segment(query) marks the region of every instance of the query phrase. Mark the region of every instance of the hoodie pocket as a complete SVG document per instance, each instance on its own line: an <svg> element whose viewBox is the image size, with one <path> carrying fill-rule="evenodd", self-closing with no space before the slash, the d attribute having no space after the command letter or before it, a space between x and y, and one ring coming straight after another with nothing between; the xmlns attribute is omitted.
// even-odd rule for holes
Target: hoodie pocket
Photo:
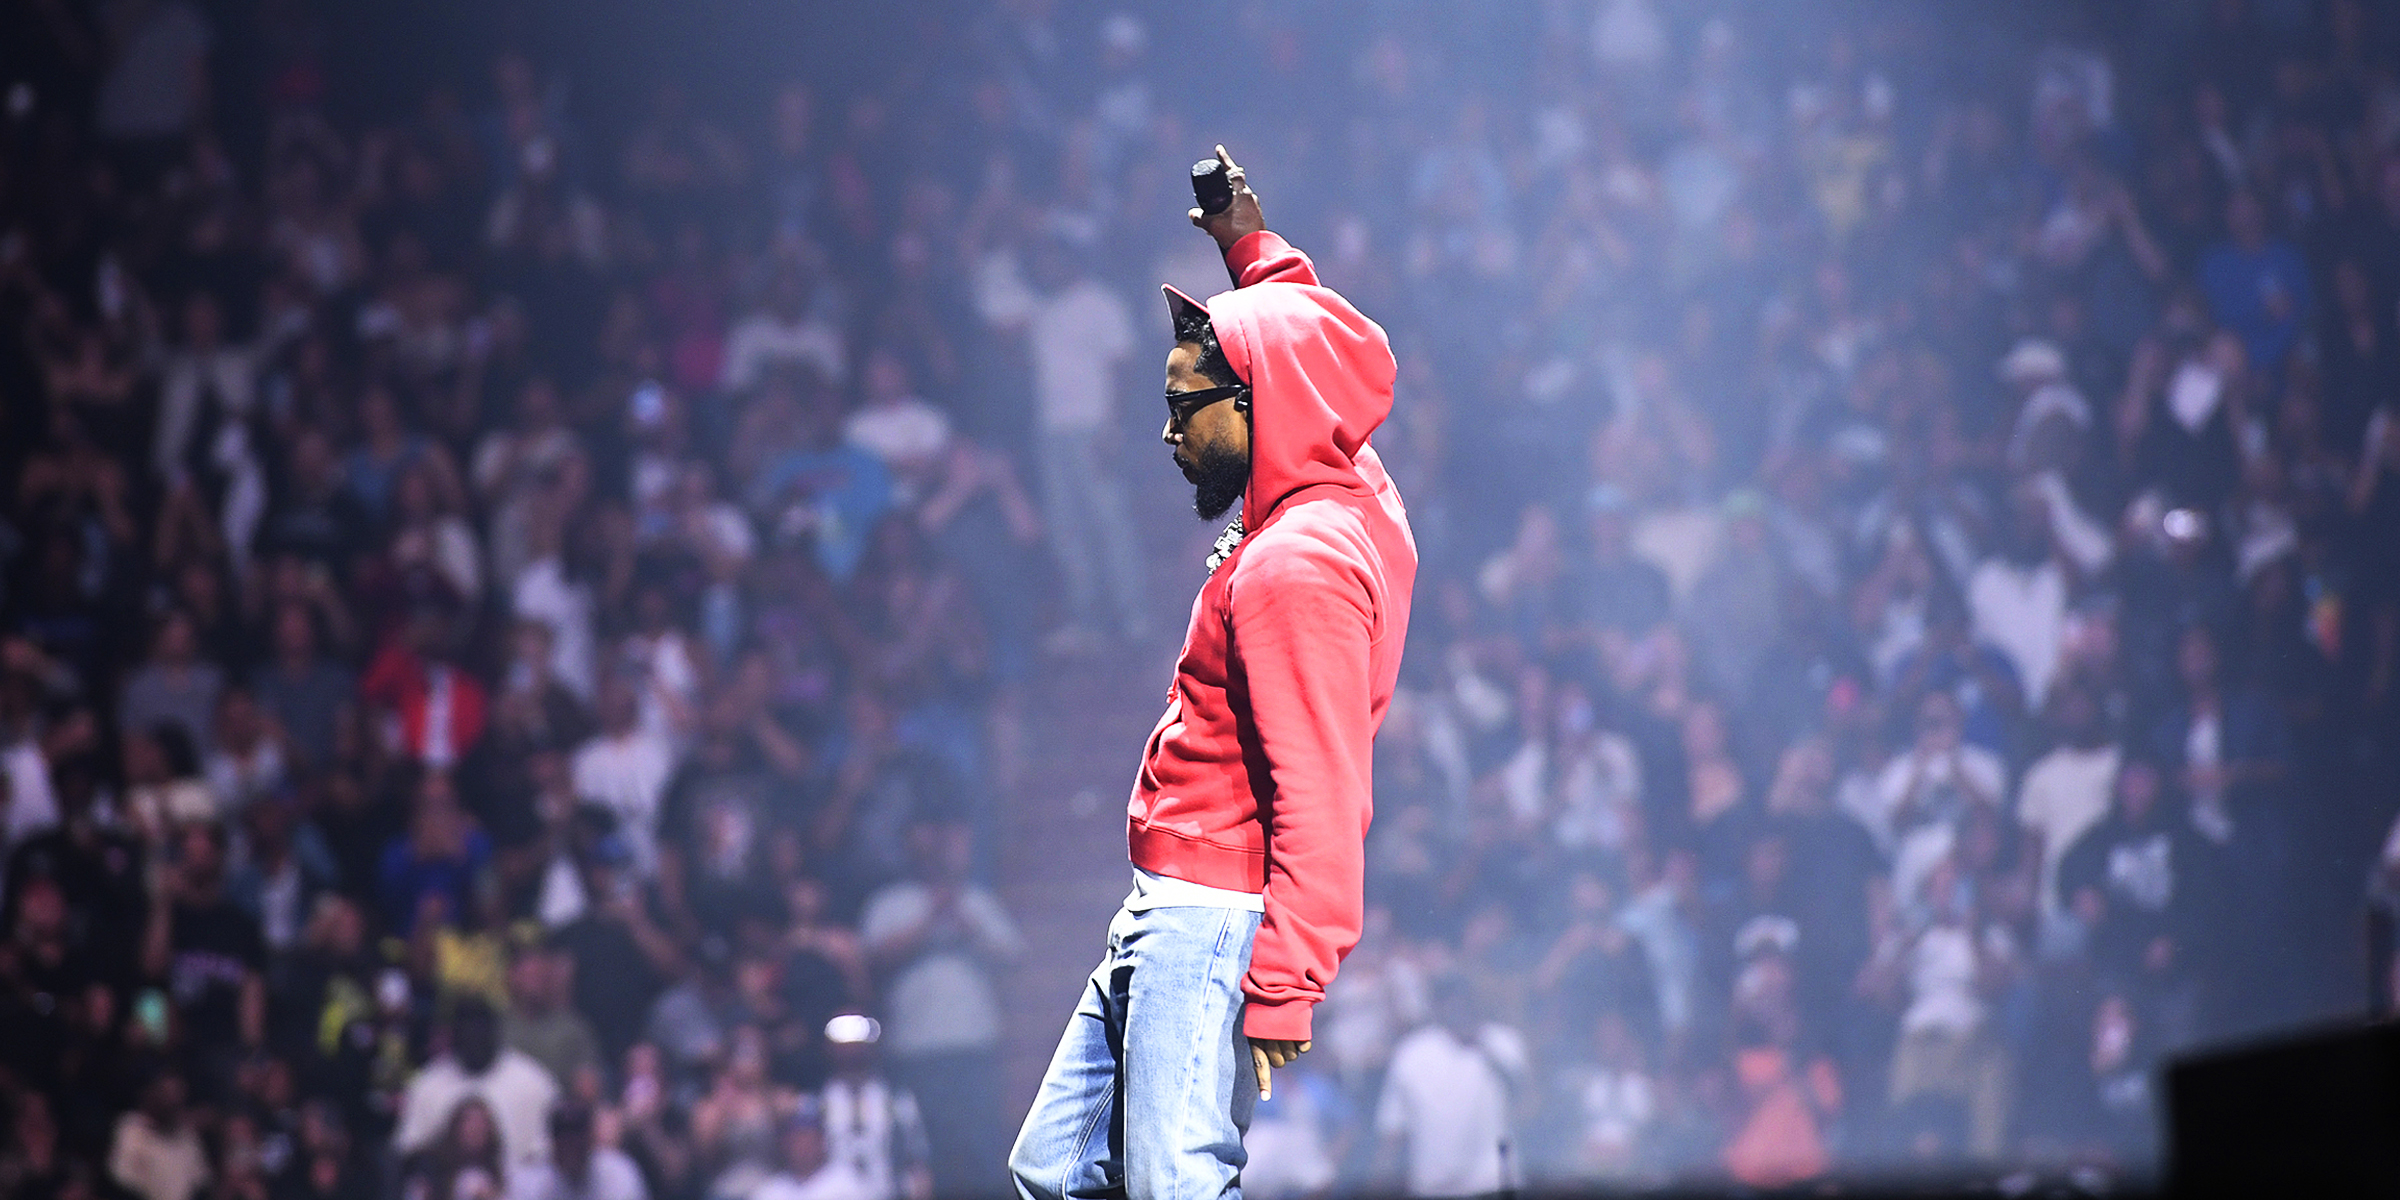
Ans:
<svg viewBox="0 0 2400 1200"><path fill-rule="evenodd" d="M1141 761L1140 782L1144 792L1155 792L1161 785L1153 769L1165 738L1181 729L1181 701L1178 693L1170 691L1168 704L1146 742Z"/></svg>

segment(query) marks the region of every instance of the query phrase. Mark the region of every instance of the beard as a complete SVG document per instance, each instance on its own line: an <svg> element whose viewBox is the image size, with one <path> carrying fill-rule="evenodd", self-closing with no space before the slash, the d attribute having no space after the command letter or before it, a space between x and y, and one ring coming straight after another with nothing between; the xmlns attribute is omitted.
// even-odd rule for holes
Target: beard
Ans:
<svg viewBox="0 0 2400 1200"><path fill-rule="evenodd" d="M1192 474L1194 489L1194 509L1200 519L1212 521L1222 516L1242 497L1249 478L1250 464L1246 455L1238 454L1220 447L1202 453L1197 457Z"/></svg>

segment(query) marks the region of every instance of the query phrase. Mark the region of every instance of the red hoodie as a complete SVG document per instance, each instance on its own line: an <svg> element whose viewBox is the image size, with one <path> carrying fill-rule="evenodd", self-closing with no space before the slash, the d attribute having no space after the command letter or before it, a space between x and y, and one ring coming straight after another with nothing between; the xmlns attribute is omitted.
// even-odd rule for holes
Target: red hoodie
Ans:
<svg viewBox="0 0 2400 1200"><path fill-rule="evenodd" d="M1212 326L1230 364L1252 390L1251 472L1242 511L1247 537L1209 578L1197 597L1167 707L1149 740L1127 810L1132 863L1152 873L1207 886L1264 894L1264 913L1245 980L1245 1033L1259 1038L1307 1040L1314 1008L1362 930L1363 841L1371 818L1371 746L1396 685L1417 558L1401 499L1367 440L1391 409L1395 363L1383 330L1318 281L1310 260L1270 231L1239 240L1226 255L1239 286L1208 301Z"/></svg>

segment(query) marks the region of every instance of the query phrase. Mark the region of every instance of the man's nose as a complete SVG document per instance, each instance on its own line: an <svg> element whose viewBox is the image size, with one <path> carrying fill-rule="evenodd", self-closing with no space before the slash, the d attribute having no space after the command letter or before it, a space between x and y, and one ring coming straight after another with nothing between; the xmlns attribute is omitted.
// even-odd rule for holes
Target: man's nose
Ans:
<svg viewBox="0 0 2400 1200"><path fill-rule="evenodd" d="M1163 442L1170 446L1179 445L1183 436L1178 432L1176 422L1171 418L1163 425L1161 436Z"/></svg>

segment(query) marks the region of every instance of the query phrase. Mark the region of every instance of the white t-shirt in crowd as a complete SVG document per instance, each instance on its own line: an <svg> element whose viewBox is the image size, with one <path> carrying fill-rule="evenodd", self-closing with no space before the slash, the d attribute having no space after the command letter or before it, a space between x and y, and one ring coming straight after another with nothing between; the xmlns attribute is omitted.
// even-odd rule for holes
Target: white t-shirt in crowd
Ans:
<svg viewBox="0 0 2400 1200"><path fill-rule="evenodd" d="M764 309L746 316L734 325L726 341L720 382L729 389L740 391L754 387L770 368L788 364L804 364L814 368L830 382L843 382L847 369L846 351L841 334L831 325L807 315L788 321Z"/></svg>
<svg viewBox="0 0 2400 1200"><path fill-rule="evenodd" d="M1559 804L1551 833L1559 846L1569 849L1596 848L1620 852L1637 826L1644 788L1638 752L1629 739L1616 732L1602 731L1582 746L1563 750L1557 791Z"/></svg>
<svg viewBox="0 0 2400 1200"><path fill-rule="evenodd" d="M1966 1036L1981 1028L1987 1011L1975 988L1977 961L1972 931L1960 925L1936 925L1921 932L1909 959L1910 1001L1902 1016L1901 1027L1904 1034L1931 1033Z"/></svg>
<svg viewBox="0 0 2400 1200"><path fill-rule="evenodd" d="M639 871L646 876L654 866L657 813L673 771L674 757L667 739L639 725L622 736L596 735L576 751L571 762L572 787L580 800L602 806L614 814Z"/></svg>
<svg viewBox="0 0 2400 1200"><path fill-rule="evenodd" d="M257 401L256 358L243 347L223 346L204 354L187 349L170 353L160 372L158 411L153 438L153 464L159 474L170 480L184 478L191 442L212 403L231 419L247 416Z"/></svg>
<svg viewBox="0 0 2400 1200"><path fill-rule="evenodd" d="M213 1178L206 1151L191 1122L181 1122L173 1132L162 1131L138 1111L123 1113L116 1122L108 1163L110 1178L139 1200L190 1200Z"/></svg>
<svg viewBox="0 0 2400 1200"><path fill-rule="evenodd" d="M700 678L696 655L688 637L678 629L671 627L656 635L632 634L619 643L617 658L621 664L638 672L645 683L640 694L640 728L667 744L671 754L687 734L688 716L696 705Z"/></svg>
<svg viewBox="0 0 2400 1200"><path fill-rule="evenodd" d="M218 808L229 813L238 812L252 803L277 793L285 782L287 767L280 743L270 738L262 738L244 753L220 746L207 755L203 764L203 776L214 793Z"/></svg>
<svg viewBox="0 0 2400 1200"><path fill-rule="evenodd" d="M592 596L588 588L568 578L562 559L553 554L527 565L512 586L513 611L517 619L540 622L552 630L552 670L563 687L588 703L595 694L595 632Z"/></svg>
<svg viewBox="0 0 2400 1200"><path fill-rule="evenodd" d="M1510 1183L1508 1166L1516 1149L1502 1150L1510 1136L1508 1111L1513 1078L1522 1078L1527 1058L1522 1037L1507 1027L1486 1023L1471 1046L1440 1025L1427 1025L1400 1041L1383 1085L1375 1122L1378 1134L1405 1140L1406 1193L1413 1196L1462 1196L1499 1192Z"/></svg>
<svg viewBox="0 0 2400 1200"><path fill-rule="evenodd" d="M1903 803L1915 788L1922 802L1933 790L1953 787L1993 803L2005 801L2006 766L1996 753L1968 742L1958 747L1955 756L1932 756L1914 749L1891 759L1876 778L1872 810L1855 813L1883 845L1892 846L1907 830L1894 828Z"/></svg>
<svg viewBox="0 0 2400 1200"><path fill-rule="evenodd" d="M1133 322L1126 302L1103 284L1088 278L1071 283L1052 295L1040 296L1026 287L1012 257L996 253L980 266L977 282L977 305L986 319L1003 326L1022 325L1029 342L1037 423L1044 432L1085 433L1103 428L1114 417L1113 368L1133 350Z"/></svg>
<svg viewBox="0 0 2400 1200"><path fill-rule="evenodd" d="M996 1046L1002 1029L995 983L982 960L1011 958L1021 946L1018 932L995 896L983 888L968 885L960 890L957 905L958 928L926 942L923 950L895 974L886 996L884 1050L902 1058ZM861 917L861 939L870 953L924 922L935 903L935 889L915 880L888 885L872 895Z"/></svg>
<svg viewBox="0 0 2400 1200"><path fill-rule="evenodd" d="M2184 760L2187 767L2213 770L2224 765L2223 722L2219 711L2194 711L2185 735ZM2232 818L2225 808L2227 792L2220 786L2206 789L2193 788L2189 797L2192 824L2220 846L2230 840L2233 832Z"/></svg>
<svg viewBox="0 0 2400 1200"><path fill-rule="evenodd" d="M1578 1155L1588 1166L1623 1168L1637 1152L1643 1136L1657 1115L1658 1104L1651 1078L1641 1071L1593 1067L1576 1090L1578 1125Z"/></svg>
<svg viewBox="0 0 2400 1200"><path fill-rule="evenodd" d="M2123 756L2120 747L2107 745L2090 749L2063 745L2040 758L2028 769L2020 787L2016 816L2021 826L2041 833L2044 845L2038 896L2045 912L2057 912L2061 900L2054 892L2057 866L2076 840L2106 814Z"/></svg>
<svg viewBox="0 0 2400 1200"><path fill-rule="evenodd" d="M846 421L843 440L888 464L910 464L932 459L947 449L952 432L950 419L943 410L916 396L907 396L895 402L864 406Z"/></svg>
<svg viewBox="0 0 2400 1200"><path fill-rule="evenodd" d="M546 1162L549 1154L548 1114L560 1091L545 1067L520 1051L504 1048L482 1076L470 1076L453 1057L443 1056L426 1065L408 1082L402 1096L394 1144L405 1155L429 1145L442 1134L455 1107L469 1097L480 1098L492 1111L504 1156L511 1169L533 1162Z"/></svg>
<svg viewBox="0 0 2400 1200"><path fill-rule="evenodd" d="M1115 416L1113 369L1132 351L1131 317L1126 303L1103 284L1088 279L1076 282L1035 308L1029 328L1034 369L1036 418L1043 430L1083 432L1102 428Z"/></svg>
<svg viewBox="0 0 2400 1200"><path fill-rule="evenodd" d="M9 788L5 820L5 846L12 847L56 825L59 820L55 794L51 786L47 759L34 739L26 738L0 751L0 768L8 776Z"/></svg>
<svg viewBox="0 0 2400 1200"><path fill-rule="evenodd" d="M2029 710L2039 711L2059 665L2067 624L2067 582L2063 568L2051 558L2027 570L1995 557L1977 567L1969 581L1968 596L1975 634L2004 653L2018 672Z"/></svg>
<svg viewBox="0 0 2400 1200"><path fill-rule="evenodd" d="M614 1148L596 1147L583 1186L579 1188L571 1184L550 1160L543 1160L518 1166L509 1171L507 1200L648 1200L647 1188L640 1171L628 1156Z"/></svg>
<svg viewBox="0 0 2400 1200"><path fill-rule="evenodd" d="M1635 556L1658 568L1666 577L1676 604L1682 604L1718 557L1723 539L1723 520L1713 506L1695 506L1647 511L1636 518L1631 534L1631 547Z"/></svg>

